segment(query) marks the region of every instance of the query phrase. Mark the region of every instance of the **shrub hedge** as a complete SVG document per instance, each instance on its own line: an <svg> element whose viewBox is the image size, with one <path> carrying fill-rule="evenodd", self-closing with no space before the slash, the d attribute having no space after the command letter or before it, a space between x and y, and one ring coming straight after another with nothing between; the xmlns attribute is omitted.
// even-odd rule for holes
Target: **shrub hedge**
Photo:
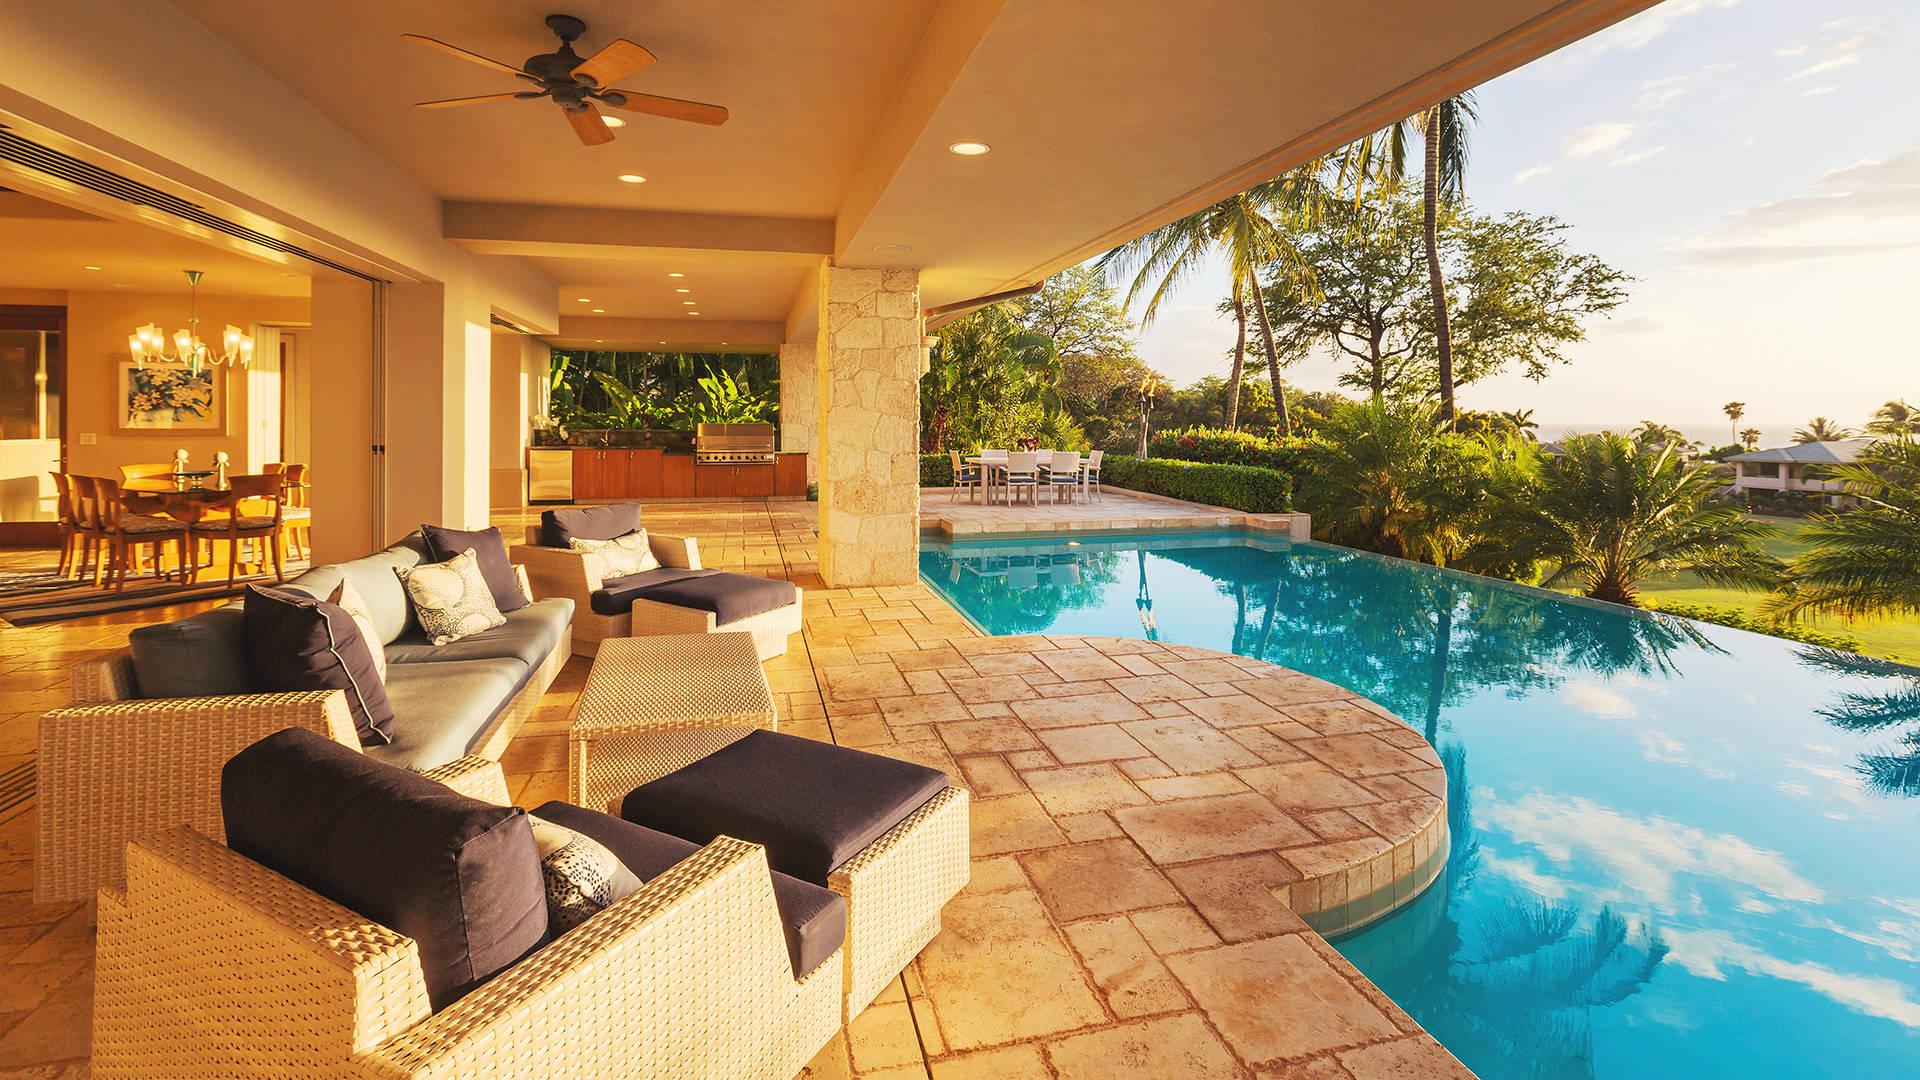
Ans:
<svg viewBox="0 0 1920 1080"><path fill-rule="evenodd" d="M1751 616L1737 609L1680 603L1659 605L1657 609L1663 613L1786 639L1811 645L1851 652L1861 652L1862 641L1849 635L1829 633L1790 623L1778 623Z"/></svg>
<svg viewBox="0 0 1920 1080"><path fill-rule="evenodd" d="M1242 465L1197 463L1109 454L1103 460L1102 484L1253 513L1290 513L1293 485L1289 475L1269 469ZM929 454L920 456L920 483L922 487L949 487L952 483L951 461L946 454Z"/></svg>
<svg viewBox="0 0 1920 1080"><path fill-rule="evenodd" d="M1249 432L1203 427L1150 432L1148 444L1148 458L1208 463L1244 465L1271 469L1298 476L1304 439L1271 438ZM1123 446L1109 447L1110 452L1130 453L1136 444L1134 439L1126 439Z"/></svg>

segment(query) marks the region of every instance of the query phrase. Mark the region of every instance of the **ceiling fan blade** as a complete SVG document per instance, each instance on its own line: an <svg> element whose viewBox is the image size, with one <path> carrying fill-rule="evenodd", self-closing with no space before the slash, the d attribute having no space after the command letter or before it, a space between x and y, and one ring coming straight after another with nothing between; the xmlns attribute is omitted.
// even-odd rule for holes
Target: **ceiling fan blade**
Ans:
<svg viewBox="0 0 1920 1080"><path fill-rule="evenodd" d="M625 100L617 108L669 118L716 126L725 123L729 116L728 110L720 106L623 90L606 92L620 94Z"/></svg>
<svg viewBox="0 0 1920 1080"><path fill-rule="evenodd" d="M402 34L403 39L413 41L484 66L498 69L523 78L531 78L524 71L511 65L491 59L436 39L417 34Z"/></svg>
<svg viewBox="0 0 1920 1080"><path fill-rule="evenodd" d="M593 86L603 87L628 76L656 62L656 57L643 47L627 39L617 39L574 68L572 74L576 79L587 78Z"/></svg>
<svg viewBox="0 0 1920 1080"><path fill-rule="evenodd" d="M527 95L519 93L510 92L504 93L439 100L417 103L415 107L422 108L446 108L471 104L519 98Z"/></svg>
<svg viewBox="0 0 1920 1080"><path fill-rule="evenodd" d="M606 143L614 140L614 135L597 110L590 106L582 112L571 112L563 109L570 123L583 144L592 146Z"/></svg>

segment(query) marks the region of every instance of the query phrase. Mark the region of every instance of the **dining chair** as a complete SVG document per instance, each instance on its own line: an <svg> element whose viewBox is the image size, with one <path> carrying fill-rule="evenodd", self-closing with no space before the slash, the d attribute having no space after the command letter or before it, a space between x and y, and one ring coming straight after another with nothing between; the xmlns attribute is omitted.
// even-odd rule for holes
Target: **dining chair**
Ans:
<svg viewBox="0 0 1920 1080"><path fill-rule="evenodd" d="M1080 465L1082 488L1083 494L1090 492L1094 497L1103 498L1100 486L1101 466L1104 455L1104 450L1095 449Z"/></svg>
<svg viewBox="0 0 1920 1080"><path fill-rule="evenodd" d="M180 580L187 580L192 563L186 524L173 519L134 512L125 507L120 482L104 477L93 477L90 482L93 493L91 512L100 535L99 544L105 549L95 561L95 586L102 586L102 574L117 594L123 591L130 564L135 563L142 547L151 545L155 577L172 577L164 572L164 544L174 542L177 546Z"/></svg>
<svg viewBox="0 0 1920 1080"><path fill-rule="evenodd" d="M60 550L57 572L62 579L69 579L73 576L77 563L77 558L82 542L82 528L69 474L62 472L51 472L56 490L56 519L60 534Z"/></svg>
<svg viewBox="0 0 1920 1080"><path fill-rule="evenodd" d="M283 503L282 512L288 546L296 558L308 558L310 550L312 511L308 503L310 484L307 479L309 466L302 463L286 464L282 470L269 470L269 475L279 474L282 481Z"/></svg>
<svg viewBox="0 0 1920 1080"><path fill-rule="evenodd" d="M1076 452L1053 451L1048 463L1045 476L1054 503L1058 503L1063 493L1071 498L1075 490L1080 484L1080 455Z"/></svg>
<svg viewBox="0 0 1920 1080"><path fill-rule="evenodd" d="M126 465L119 466L120 482L123 484L130 480L172 477L175 467L173 462Z"/></svg>
<svg viewBox="0 0 1920 1080"><path fill-rule="evenodd" d="M1029 501L1037 505L1037 489L1039 481L1038 454L1034 452L1018 452L1009 454L1003 468L1003 481L1009 505L1013 502L1016 492L1025 490Z"/></svg>
<svg viewBox="0 0 1920 1080"><path fill-rule="evenodd" d="M949 450L954 483L951 488L950 501L956 501L961 487L969 488L969 501L973 501L981 483L982 471L981 467L964 463L958 450Z"/></svg>
<svg viewBox="0 0 1920 1080"><path fill-rule="evenodd" d="M210 504L212 508L226 511L226 518L196 521L190 528L196 540L228 544L229 586L234 582L242 541L260 540L270 544L274 572L277 580L285 580L282 564L284 517L284 505L281 476L273 474L230 475L228 489L224 496ZM248 513L243 504L249 502L267 502L271 510L269 514Z"/></svg>

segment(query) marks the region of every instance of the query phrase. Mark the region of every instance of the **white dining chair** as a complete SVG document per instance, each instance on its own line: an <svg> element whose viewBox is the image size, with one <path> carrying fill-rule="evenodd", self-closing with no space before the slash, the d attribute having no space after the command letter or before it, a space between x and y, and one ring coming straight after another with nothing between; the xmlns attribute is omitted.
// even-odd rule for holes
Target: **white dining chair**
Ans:
<svg viewBox="0 0 1920 1080"><path fill-rule="evenodd" d="M1071 498L1075 490L1080 484L1080 455L1076 452L1053 451L1047 467L1046 478L1053 502L1057 504L1063 494Z"/></svg>
<svg viewBox="0 0 1920 1080"><path fill-rule="evenodd" d="M1039 482L1038 454L1033 452L1009 453L1006 463L1002 468L1004 486L1009 506L1013 501L1017 492L1025 491L1029 501L1037 505L1037 490Z"/></svg>
<svg viewBox="0 0 1920 1080"><path fill-rule="evenodd" d="M1095 497L1103 497L1100 488L1100 472L1105 450L1095 449L1080 465L1080 476L1083 495L1090 493Z"/></svg>
<svg viewBox="0 0 1920 1080"><path fill-rule="evenodd" d="M982 467L964 463L958 450L949 450L953 479L950 496L950 501L957 501L960 489L964 487L969 490L969 502L973 501L980 488L984 471Z"/></svg>

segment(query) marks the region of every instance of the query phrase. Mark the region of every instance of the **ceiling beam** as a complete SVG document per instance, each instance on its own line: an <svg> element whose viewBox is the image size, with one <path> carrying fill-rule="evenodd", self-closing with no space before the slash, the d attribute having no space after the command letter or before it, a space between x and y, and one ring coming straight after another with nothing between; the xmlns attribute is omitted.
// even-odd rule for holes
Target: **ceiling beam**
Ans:
<svg viewBox="0 0 1920 1080"><path fill-rule="evenodd" d="M614 259L673 253L791 265L812 265L831 251L835 227L832 220L525 204L448 202L443 206L443 235L449 241L476 253Z"/></svg>
<svg viewBox="0 0 1920 1080"><path fill-rule="evenodd" d="M777 347L785 341L785 326L781 321L633 318L594 316L562 316L558 333L546 339L551 343L581 347L595 343L642 348L690 349L699 346L719 346L722 342L731 349Z"/></svg>

